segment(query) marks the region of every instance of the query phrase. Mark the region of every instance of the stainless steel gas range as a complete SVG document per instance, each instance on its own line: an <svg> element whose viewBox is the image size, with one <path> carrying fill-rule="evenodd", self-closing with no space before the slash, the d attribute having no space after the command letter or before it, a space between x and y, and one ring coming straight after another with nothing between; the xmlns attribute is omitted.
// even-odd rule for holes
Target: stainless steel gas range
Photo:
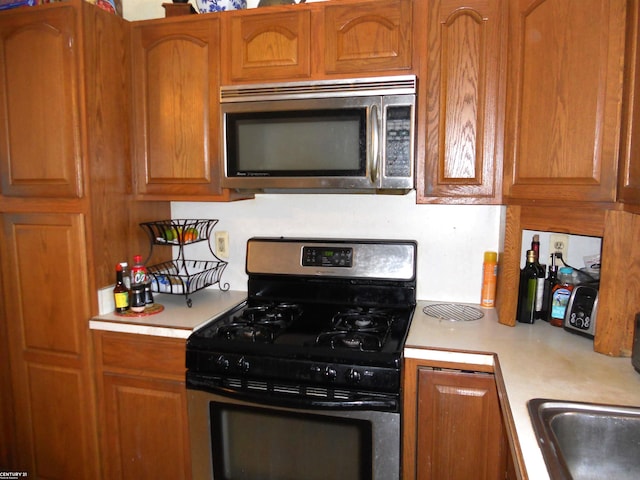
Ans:
<svg viewBox="0 0 640 480"><path fill-rule="evenodd" d="M248 299L195 332L188 338L186 364L193 471L194 479L237 480L288 480L292 479L391 480L400 477L400 395L402 350L416 304L416 245L414 241L253 238L247 244Z"/></svg>

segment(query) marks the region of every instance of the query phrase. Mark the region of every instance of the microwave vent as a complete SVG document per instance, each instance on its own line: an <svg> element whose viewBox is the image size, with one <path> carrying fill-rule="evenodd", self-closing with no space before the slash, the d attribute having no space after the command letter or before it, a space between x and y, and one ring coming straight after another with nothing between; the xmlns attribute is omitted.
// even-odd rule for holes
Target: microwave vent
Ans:
<svg viewBox="0 0 640 480"><path fill-rule="evenodd" d="M229 86L220 87L220 102L237 102L298 99L332 97L415 94L416 90L416 77L412 75L400 76L378 77L306 82L294 82Z"/></svg>

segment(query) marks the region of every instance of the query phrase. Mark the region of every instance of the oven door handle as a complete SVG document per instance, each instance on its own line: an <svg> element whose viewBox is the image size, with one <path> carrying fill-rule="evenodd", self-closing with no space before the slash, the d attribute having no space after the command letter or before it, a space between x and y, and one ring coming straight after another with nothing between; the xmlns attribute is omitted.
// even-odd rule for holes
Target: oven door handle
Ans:
<svg viewBox="0 0 640 480"><path fill-rule="evenodd" d="M387 411L394 412L399 411L399 402L397 398L380 398L363 394L362 398L351 400L326 400L300 396L288 396L280 395L267 391L255 391L257 392L229 388L208 383L206 385L199 382L199 385L188 384L186 388L192 388L205 391L235 399L258 404L268 404L272 406L301 409L353 410L364 410Z"/></svg>

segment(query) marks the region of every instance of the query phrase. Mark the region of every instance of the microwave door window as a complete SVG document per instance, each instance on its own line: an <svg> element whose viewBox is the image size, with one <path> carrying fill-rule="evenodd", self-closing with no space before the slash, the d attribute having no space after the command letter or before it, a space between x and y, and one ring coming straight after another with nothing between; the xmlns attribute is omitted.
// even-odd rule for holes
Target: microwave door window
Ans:
<svg viewBox="0 0 640 480"><path fill-rule="evenodd" d="M227 140L229 166L231 175L255 176L366 176L366 109L335 109L333 110L228 114Z"/></svg>

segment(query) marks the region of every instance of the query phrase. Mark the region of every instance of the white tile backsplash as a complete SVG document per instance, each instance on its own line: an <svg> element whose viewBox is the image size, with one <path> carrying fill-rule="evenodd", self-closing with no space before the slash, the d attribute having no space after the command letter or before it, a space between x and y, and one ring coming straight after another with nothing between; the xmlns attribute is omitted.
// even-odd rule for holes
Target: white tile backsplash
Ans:
<svg viewBox="0 0 640 480"><path fill-rule="evenodd" d="M229 264L223 275L223 281L230 283L232 289L246 289L245 256L246 240L253 236L278 236L297 237L407 239L418 241L418 298L479 303L483 254L485 250L500 251L502 206L416 205L415 191L405 195L272 194L256 195L256 199L227 203L172 202L172 218L217 218L219 222L215 229L227 231L229 235ZM188 258L206 259L211 255L203 242L184 249Z"/></svg>

